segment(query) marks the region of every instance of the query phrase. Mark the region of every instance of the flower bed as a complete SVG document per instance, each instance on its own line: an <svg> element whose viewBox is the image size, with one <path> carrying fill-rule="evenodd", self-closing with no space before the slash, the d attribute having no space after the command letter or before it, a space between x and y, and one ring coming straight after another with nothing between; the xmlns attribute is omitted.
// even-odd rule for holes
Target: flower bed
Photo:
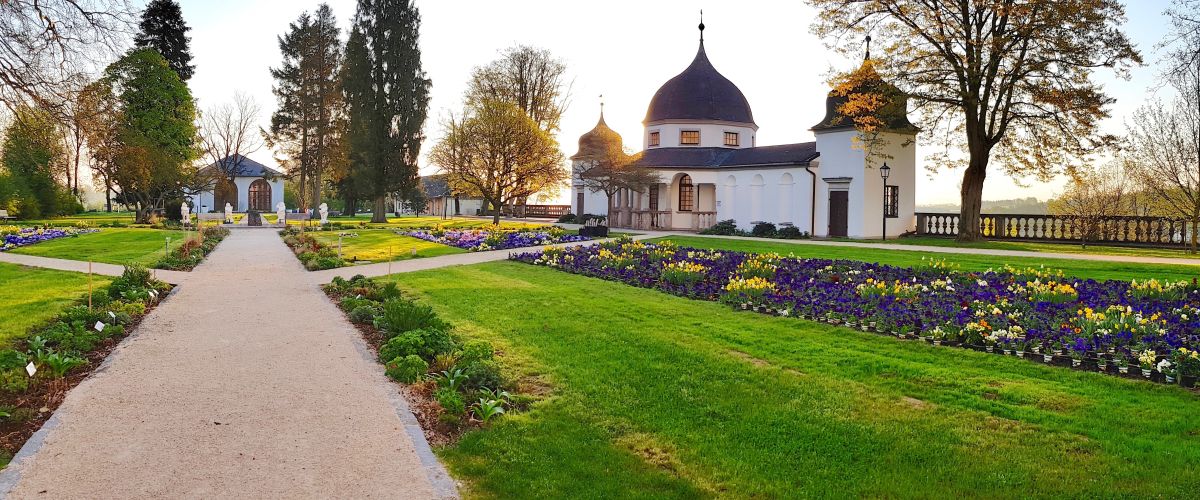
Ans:
<svg viewBox="0 0 1200 500"><path fill-rule="evenodd" d="M0 350L0 452L10 457L20 449L26 440L40 428L62 401L68 391L83 380L97 367L140 320L168 294L170 285L154 279L145 267L130 265L106 287L94 291L90 297L85 295L76 305L66 308L51 320L30 330L27 337L15 343L13 348Z"/></svg>
<svg viewBox="0 0 1200 500"><path fill-rule="evenodd" d="M398 233L425 240L472 251L500 250L589 240L592 238L566 233L563 229L553 226L530 229L505 229L498 227L486 229L444 229L439 227L431 229L407 231Z"/></svg>
<svg viewBox="0 0 1200 500"><path fill-rule="evenodd" d="M338 276L322 288L360 331L386 369L386 374L401 386L429 441L437 447L454 441L465 431L483 426L509 411L525 409L532 401L531 397L516 393L517 384L502 375L496 349L487 340L464 340L428 306L403 296L395 283L381 283L360 275L347 280Z"/></svg>
<svg viewBox="0 0 1200 500"><path fill-rule="evenodd" d="M230 234L230 230L219 226L202 228L197 236L189 235L182 245L174 250L171 254L161 259L156 264L154 268L170 270L190 271L200 264L208 254L212 252L219 243Z"/></svg>
<svg viewBox="0 0 1200 500"><path fill-rule="evenodd" d="M944 345L956 345L999 354L1019 356L1049 363L1193 386L1200 371L1200 287L1193 281L1176 283L1079 280L1043 269L1006 269L967 273L943 261L931 260L925 265L909 268L842 260L812 259L677 247L669 243L647 244L625 240L571 248L553 248L512 255L515 260L704 300L718 300L739 309L800 317Z"/></svg>
<svg viewBox="0 0 1200 500"><path fill-rule="evenodd" d="M84 229L70 228L66 229L54 228L34 228L11 226L0 227L0 251L5 251L15 248L34 244L65 237L71 237L99 231L96 229Z"/></svg>

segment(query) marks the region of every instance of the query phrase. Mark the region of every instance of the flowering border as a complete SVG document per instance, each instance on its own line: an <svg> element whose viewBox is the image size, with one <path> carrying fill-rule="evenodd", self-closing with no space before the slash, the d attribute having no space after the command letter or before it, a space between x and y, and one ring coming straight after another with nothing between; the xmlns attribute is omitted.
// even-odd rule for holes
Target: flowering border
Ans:
<svg viewBox="0 0 1200 500"><path fill-rule="evenodd" d="M65 237L72 237L84 234L98 232L98 229L83 229L33 228L10 226L0 227L0 252Z"/></svg>
<svg viewBox="0 0 1200 500"><path fill-rule="evenodd" d="M813 320L910 339L1032 359L1051 364L1193 386L1200 371L1200 287L1196 282L1122 281L1078 280L1049 270L1009 268L967 273L943 260L929 260L917 267L900 267L846 260L806 259L769 254L706 250L624 240L570 248L552 248L510 255L513 260L657 290L694 299L720 301L738 309Z"/></svg>

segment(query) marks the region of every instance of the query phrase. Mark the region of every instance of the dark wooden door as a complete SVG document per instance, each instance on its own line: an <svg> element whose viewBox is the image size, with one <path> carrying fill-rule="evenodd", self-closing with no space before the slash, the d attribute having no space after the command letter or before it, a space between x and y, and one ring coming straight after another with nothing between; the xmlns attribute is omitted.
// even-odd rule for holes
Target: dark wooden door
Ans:
<svg viewBox="0 0 1200 500"><path fill-rule="evenodd" d="M584 208L584 193L580 191L577 195L577 207L578 213L575 215L582 215L585 213Z"/></svg>
<svg viewBox="0 0 1200 500"><path fill-rule="evenodd" d="M831 191L829 194L829 225L828 236L833 237L846 237L848 225L848 191Z"/></svg>

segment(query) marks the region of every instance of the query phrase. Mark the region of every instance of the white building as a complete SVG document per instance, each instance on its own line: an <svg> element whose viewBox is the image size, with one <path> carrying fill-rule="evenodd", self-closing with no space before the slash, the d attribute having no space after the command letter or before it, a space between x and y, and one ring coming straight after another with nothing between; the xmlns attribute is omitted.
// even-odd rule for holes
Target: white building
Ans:
<svg viewBox="0 0 1200 500"><path fill-rule="evenodd" d="M284 201L284 174L242 155L233 155L219 162L226 167L221 169L217 163L201 168L200 173L214 179L214 184L209 189L191 196L189 200L194 207L200 207L200 213L223 212L225 203L229 203L237 213L252 210L263 212L274 212L276 203ZM222 172L230 172L235 174L231 182Z"/></svg>
<svg viewBox="0 0 1200 500"><path fill-rule="evenodd" d="M815 142L765 146L756 145L757 130L749 104L737 86L719 73L707 59L702 36L699 49L689 68L667 82L653 95L644 122L643 153L636 166L658 172L660 182L640 192L625 190L613 198L615 220L609 220L609 226L693 230L704 229L722 220L735 219L739 228L750 229L757 221L793 226L818 237L879 238L885 210L879 156L890 166L887 235L892 236L915 230L916 128L906 118L906 102L902 97L885 118L888 126L878 142L881 154L868 163L865 151L855 143L859 135L852 122L839 116L836 108L846 100L831 93L826 100L827 117L813 128ZM596 145L622 139L604 123L603 113L597 126L579 139L580 151L572 157L574 173L584 170L599 150ZM576 174L572 184L572 209L575 214L607 214L607 195L586 188Z"/></svg>

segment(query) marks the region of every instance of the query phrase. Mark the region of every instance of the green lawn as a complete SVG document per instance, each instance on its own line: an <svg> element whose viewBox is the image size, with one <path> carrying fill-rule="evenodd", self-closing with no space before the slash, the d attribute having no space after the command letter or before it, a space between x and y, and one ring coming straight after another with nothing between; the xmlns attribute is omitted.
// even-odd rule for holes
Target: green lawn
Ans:
<svg viewBox="0 0 1200 500"><path fill-rule="evenodd" d="M736 496L741 497L1191 497L1200 485L1200 399L1182 388L1044 366L1019 359L903 341L807 321L731 311L725 306L512 262L500 262L393 275L405 290L434 306L465 337L493 340L510 375L523 377L525 390L547 395L527 412L511 414L438 453L473 497L619 498Z"/></svg>
<svg viewBox="0 0 1200 500"><path fill-rule="evenodd" d="M402 260L467 252L458 248L412 237L399 235L389 229L359 229L355 230L310 232L316 239L336 249L338 245L340 232L352 233L359 236L342 238L342 257L352 262L356 258L361 261L382 262L390 260Z"/></svg>
<svg viewBox="0 0 1200 500"><path fill-rule="evenodd" d="M0 312L0 347L8 347L14 339L23 337L29 328L54 316L64 307L86 295L88 290L88 279L86 274L27 267L4 263L0 263ZM111 279L101 276L94 276L94 287L99 288L107 285Z"/></svg>
<svg viewBox="0 0 1200 500"><path fill-rule="evenodd" d="M150 266L164 256L164 247L167 237L171 238L171 248L174 249L182 244L188 232L182 231L145 229L141 228L102 228L99 232L48 241L14 249L9 252L14 253L64 259L119 264L134 262Z"/></svg>
<svg viewBox="0 0 1200 500"><path fill-rule="evenodd" d="M1189 253L1184 249L1151 248L1089 245L1085 248L1079 244L1057 243L1047 243L1016 241L987 241L976 243L960 243L951 238L945 238L921 236L914 236L889 240L885 243L896 244L995 249L1055 253L1118 255L1200 259L1200 255ZM861 243L884 243L878 241L858 240L852 240Z"/></svg>
<svg viewBox="0 0 1200 500"><path fill-rule="evenodd" d="M491 219L460 217L453 217L445 219L435 216L389 216L387 224L371 224L372 227L384 227L396 229L422 228L440 225L446 228L460 229L465 228L484 228L492 226ZM349 217L330 217L329 222L339 222L346 224L369 222L371 218L368 214ZM519 228L530 227L540 227L548 224L537 222L531 223L525 222L501 221L500 226L505 227Z"/></svg>
<svg viewBox="0 0 1200 500"><path fill-rule="evenodd" d="M648 241L670 240L682 246L753 252L774 252L786 255L791 254L798 257L845 259L904 266L913 266L921 263L922 259L942 259L959 264L964 271L980 271L992 268L999 268L1006 264L1021 267L1032 267L1043 266L1062 270L1068 275L1099 280L1108 279L1149 279L1190 280L1200 275L1200 266L1180 265L1157 265L1065 259L1051 259L907 251L883 250L862 247L814 245L779 242L770 242L731 238L710 238L687 236L673 236Z"/></svg>
<svg viewBox="0 0 1200 500"><path fill-rule="evenodd" d="M85 222L94 227L103 224L108 224L116 222L126 224L133 224L135 217L133 212L88 212L80 214L44 219L14 221L19 225L49 225L61 227L67 227L72 226L77 222Z"/></svg>

